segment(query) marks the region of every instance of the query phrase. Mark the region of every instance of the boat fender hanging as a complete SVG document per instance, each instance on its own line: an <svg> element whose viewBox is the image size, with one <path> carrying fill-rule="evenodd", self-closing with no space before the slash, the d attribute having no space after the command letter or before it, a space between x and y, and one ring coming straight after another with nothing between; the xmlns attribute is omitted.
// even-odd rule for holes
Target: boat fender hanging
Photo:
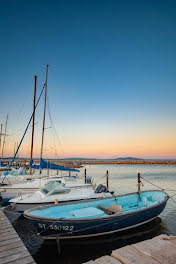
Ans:
<svg viewBox="0 0 176 264"><path fill-rule="evenodd" d="M58 204L58 200L56 198L54 201L55 206L56 205Z"/></svg>

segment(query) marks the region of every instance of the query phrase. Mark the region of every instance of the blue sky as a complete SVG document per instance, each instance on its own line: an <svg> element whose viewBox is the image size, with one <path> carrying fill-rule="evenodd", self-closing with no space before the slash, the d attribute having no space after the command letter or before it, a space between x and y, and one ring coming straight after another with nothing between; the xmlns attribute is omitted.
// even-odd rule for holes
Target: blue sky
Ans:
<svg viewBox="0 0 176 264"><path fill-rule="evenodd" d="M0 67L0 84L1 98L0 122L4 124L6 114L9 113L9 122L8 127L9 135L6 145L6 154L10 154L15 141L19 141L32 111L33 83L34 75L38 74L38 95L45 79L45 65L50 63L48 83L48 97L53 121L62 145L65 156L102 157L110 157L135 155L142 157L171 157L176 158L175 120L176 112L175 102L176 96L176 77L175 73L176 65L176 5L175 1L96 1L17 1L7 1L1 1L0 18L0 32L1 36L0 49L1 62ZM57 148L59 157L63 154L58 143L58 138L51 140L51 129L46 132L45 143L47 147L45 155L54 157L54 148ZM43 105L42 101L37 114L38 124L36 128L35 152L37 157L40 148ZM30 130L21 149L21 155L28 155L30 142ZM48 118L46 126L50 126Z"/></svg>

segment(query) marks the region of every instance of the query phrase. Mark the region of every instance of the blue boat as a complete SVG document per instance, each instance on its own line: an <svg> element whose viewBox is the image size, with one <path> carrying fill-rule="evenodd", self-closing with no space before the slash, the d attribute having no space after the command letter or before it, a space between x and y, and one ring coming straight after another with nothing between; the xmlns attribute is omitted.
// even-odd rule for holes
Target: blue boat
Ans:
<svg viewBox="0 0 176 264"><path fill-rule="evenodd" d="M24 216L32 222L40 235L47 239L57 238L62 239L77 238L90 237L108 234L128 229L133 228L151 221L159 215L165 208L169 196L164 191L153 190L149 191L144 191L139 194L137 193L133 193L117 196L110 198L102 199L91 201L75 202L67 204L56 205L33 208L24 212Z"/></svg>

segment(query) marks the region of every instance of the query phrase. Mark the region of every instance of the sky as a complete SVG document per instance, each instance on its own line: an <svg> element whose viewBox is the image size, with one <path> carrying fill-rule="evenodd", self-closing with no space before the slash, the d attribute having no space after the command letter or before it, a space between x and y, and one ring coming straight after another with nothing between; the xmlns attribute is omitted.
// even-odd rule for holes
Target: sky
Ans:
<svg viewBox="0 0 176 264"><path fill-rule="evenodd" d="M44 145L44 157L57 158L78 157L91 158L112 158L128 156L146 158L176 158L176 73L176 2L171 0L166 1L158 0L137 1L117 0L76 0L40 1L0 0L0 39L0 122L4 126L7 113L9 114L4 156L11 156L20 140L32 113L34 82L34 75L38 75L37 84L37 95L38 97L45 81L46 64L49 64L47 106ZM44 97L43 96L36 111L35 137L34 142L34 157L39 157L41 145L41 135ZM29 157L31 140L31 125L17 155L24 157Z"/></svg>

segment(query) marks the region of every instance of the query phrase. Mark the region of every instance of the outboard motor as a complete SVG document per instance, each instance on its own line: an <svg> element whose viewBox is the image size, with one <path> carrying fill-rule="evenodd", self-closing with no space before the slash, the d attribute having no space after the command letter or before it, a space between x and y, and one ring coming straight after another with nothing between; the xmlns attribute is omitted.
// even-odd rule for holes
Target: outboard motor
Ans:
<svg viewBox="0 0 176 264"><path fill-rule="evenodd" d="M105 193L109 192L106 186L102 185L101 183L100 186L99 184L95 190L95 193L100 193L105 192Z"/></svg>
<svg viewBox="0 0 176 264"><path fill-rule="evenodd" d="M91 176L87 176L86 178L86 182L84 183L91 184L92 182L92 177Z"/></svg>

